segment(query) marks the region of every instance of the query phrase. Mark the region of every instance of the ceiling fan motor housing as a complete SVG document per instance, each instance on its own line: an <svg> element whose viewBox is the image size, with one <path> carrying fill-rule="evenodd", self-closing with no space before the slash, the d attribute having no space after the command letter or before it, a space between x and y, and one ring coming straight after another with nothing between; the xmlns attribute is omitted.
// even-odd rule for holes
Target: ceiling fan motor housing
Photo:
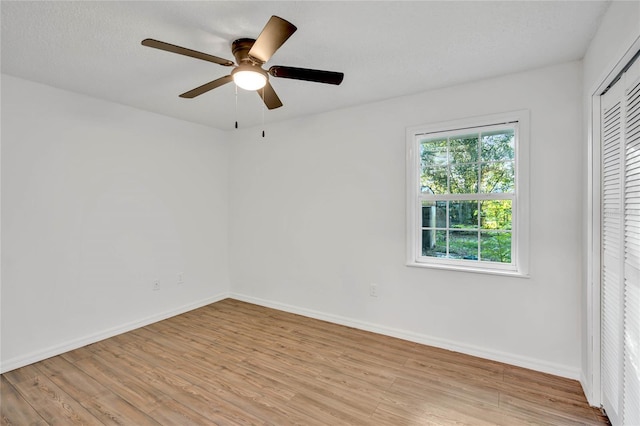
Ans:
<svg viewBox="0 0 640 426"><path fill-rule="evenodd" d="M235 40L232 44L232 52L235 58L238 65L241 65L247 63L253 64L261 66L264 62L250 56L249 52L253 46L256 40L249 38L242 38Z"/></svg>

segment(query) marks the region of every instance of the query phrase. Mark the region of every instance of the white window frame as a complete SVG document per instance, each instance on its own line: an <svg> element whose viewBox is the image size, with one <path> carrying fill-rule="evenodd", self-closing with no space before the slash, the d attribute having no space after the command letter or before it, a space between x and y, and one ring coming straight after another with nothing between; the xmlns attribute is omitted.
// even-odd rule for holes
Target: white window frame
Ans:
<svg viewBox="0 0 640 426"><path fill-rule="evenodd" d="M529 241L529 110L521 110L509 112L409 127L406 132L406 149L407 249L407 266L434 268L524 277L528 277ZM473 199L512 199L512 260L510 264L495 262L442 258L422 257L421 244L421 209L423 197L419 184L420 170L419 142L426 134L433 135L467 130L482 127L512 127L516 131L515 146L515 194L474 194ZM463 193L461 199L467 197Z"/></svg>

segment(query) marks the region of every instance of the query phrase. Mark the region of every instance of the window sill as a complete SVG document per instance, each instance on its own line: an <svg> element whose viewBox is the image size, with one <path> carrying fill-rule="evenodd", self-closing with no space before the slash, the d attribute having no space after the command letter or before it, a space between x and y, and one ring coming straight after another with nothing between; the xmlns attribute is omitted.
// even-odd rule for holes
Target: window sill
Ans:
<svg viewBox="0 0 640 426"><path fill-rule="evenodd" d="M410 262L406 262L406 266L413 267L435 269L455 271L462 272L477 273L493 275L506 276L520 278L530 278L529 274L511 270L487 269L468 266L437 264L432 264L416 262Z"/></svg>

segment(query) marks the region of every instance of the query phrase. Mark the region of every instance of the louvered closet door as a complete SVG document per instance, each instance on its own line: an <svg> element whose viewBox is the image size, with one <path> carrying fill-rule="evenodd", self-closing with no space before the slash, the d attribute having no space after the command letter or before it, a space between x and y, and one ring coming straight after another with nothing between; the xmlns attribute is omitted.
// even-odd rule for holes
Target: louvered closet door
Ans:
<svg viewBox="0 0 640 426"><path fill-rule="evenodd" d="M602 168L601 172L602 184L603 221L602 226L602 327L602 383L603 405L613 425L621 424L621 399L620 390L622 382L622 331L623 311L622 256L621 243L623 232L622 205L622 184L621 173L623 161L622 142L623 117L621 96L623 92L621 85L616 84L601 98L602 112Z"/></svg>
<svg viewBox="0 0 640 426"><path fill-rule="evenodd" d="M602 217L602 393L604 407L613 425L640 425L640 61L636 61L607 93L601 97L602 119Z"/></svg>
<svg viewBox="0 0 640 426"><path fill-rule="evenodd" d="M623 423L627 425L635 425L640 426L640 60L636 62L625 74L625 134L624 197L624 317L623 414Z"/></svg>

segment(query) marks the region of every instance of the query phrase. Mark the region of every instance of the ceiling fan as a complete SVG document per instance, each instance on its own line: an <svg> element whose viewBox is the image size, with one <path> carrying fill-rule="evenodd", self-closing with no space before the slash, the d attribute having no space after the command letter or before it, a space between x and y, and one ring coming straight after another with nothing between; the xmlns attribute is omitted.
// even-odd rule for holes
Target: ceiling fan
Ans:
<svg viewBox="0 0 640 426"><path fill-rule="evenodd" d="M257 90L267 108L274 109L283 105L269 82L270 77L286 78L338 85L343 81L344 73L329 71L275 65L266 70L261 68L297 29L293 24L277 16L272 16L263 29L257 39L241 38L232 42L232 53L236 60L236 63L226 59L182 47L153 39L146 39L141 42L142 45L215 63L223 66L234 67L229 75L216 79L184 93L178 96L185 98L193 98L228 83L232 81L239 87L248 90Z"/></svg>

